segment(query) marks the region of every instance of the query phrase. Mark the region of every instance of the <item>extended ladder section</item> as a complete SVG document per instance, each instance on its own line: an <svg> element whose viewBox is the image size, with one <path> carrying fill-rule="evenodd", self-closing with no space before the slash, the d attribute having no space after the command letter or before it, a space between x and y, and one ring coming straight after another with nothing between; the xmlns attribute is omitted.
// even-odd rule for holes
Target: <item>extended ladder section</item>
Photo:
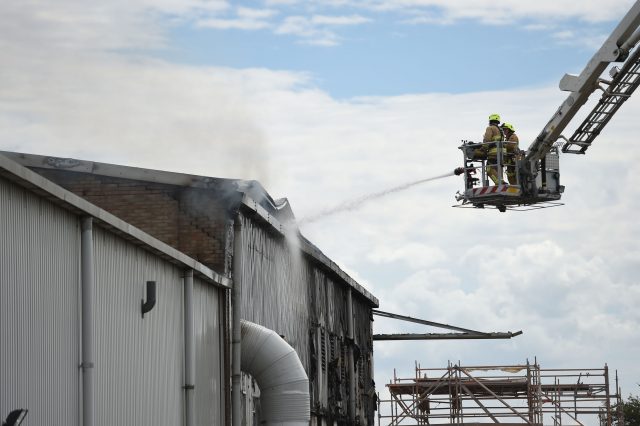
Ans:
<svg viewBox="0 0 640 426"><path fill-rule="evenodd" d="M566 74L560 82L560 90L571 92L528 149L525 158L534 165L538 161L542 160L559 139L564 139L561 134L593 92L601 88L600 84L604 82L602 75L612 63L624 63L623 67L614 77L599 104L580 127L574 136L566 144L566 152L584 152L583 148L587 148L610 119L638 85L637 67L638 57L637 49L632 55L628 55L640 39L640 0L637 0L608 38L579 75Z"/></svg>
<svg viewBox="0 0 640 426"><path fill-rule="evenodd" d="M565 142L562 148L562 152L576 154L584 154L585 152L625 101L630 97L640 84L640 48L635 50L632 56L627 61L623 67L615 73L612 80L607 88L603 89L603 93L598 103L593 109L588 116L576 130L569 140Z"/></svg>

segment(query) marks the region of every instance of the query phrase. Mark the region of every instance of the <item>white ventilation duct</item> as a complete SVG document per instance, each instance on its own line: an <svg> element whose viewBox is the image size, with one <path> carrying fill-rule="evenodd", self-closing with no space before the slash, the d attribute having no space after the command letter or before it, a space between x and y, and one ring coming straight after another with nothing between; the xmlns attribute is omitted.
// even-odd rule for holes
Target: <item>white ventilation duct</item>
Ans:
<svg viewBox="0 0 640 426"><path fill-rule="evenodd" d="M261 424L272 426L280 425L293 426L308 426L310 419L310 402L308 378L296 351L274 331L253 323L242 320L241 325L241 367L243 371L251 375L257 382L261 393Z"/></svg>

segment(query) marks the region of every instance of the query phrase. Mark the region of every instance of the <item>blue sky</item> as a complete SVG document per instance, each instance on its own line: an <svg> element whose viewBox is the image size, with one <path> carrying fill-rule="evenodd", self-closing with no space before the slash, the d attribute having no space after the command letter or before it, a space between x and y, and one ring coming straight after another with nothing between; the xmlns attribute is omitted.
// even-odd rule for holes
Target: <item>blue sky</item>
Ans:
<svg viewBox="0 0 640 426"><path fill-rule="evenodd" d="M294 4L276 9L255 9L257 1L252 4L233 4L210 26L192 21L182 22L170 28L169 48L160 52L160 56L175 62L197 65L213 65L237 68L265 67L270 69L308 72L316 86L338 98L399 95L409 93L440 92L456 93L536 86L556 81L567 71L578 72L618 21L588 22L578 17L554 20L521 17L488 23L469 18L457 20L421 23L407 22L412 16L406 11L365 11L352 7L310 8ZM284 33L279 29L290 16L304 17L310 36L302 28L295 32ZM315 17L352 19L353 24L315 26L310 22ZM270 16L241 24L238 9ZM434 16L439 16L439 8L426 8Z"/></svg>
<svg viewBox="0 0 640 426"><path fill-rule="evenodd" d="M114 0L94 4L81 0L4 0L0 6L0 149L97 161L208 176L259 180L274 198L287 197L298 219L367 194L451 171L460 164L459 140L479 138L491 113L497 112L516 126L523 148L533 140L567 95L557 88L562 74L579 72L634 1L503 0L498 7L490 0L269 0L238 3L221 0ZM450 208L464 182L456 177L433 181L377 200L358 209L301 226L301 232L379 299L384 310L485 331L524 330L524 334L508 342L376 343L376 383L386 383L397 367L410 376L414 361L437 367L457 359L469 364L519 363L536 356L547 367L597 368L606 363L619 370L624 393L638 393L640 340L640 249L640 222L636 219L640 204L637 179L640 96L637 92L622 108L584 156L561 156L564 207L524 213ZM402 324L379 320L374 325L376 332L401 331Z"/></svg>

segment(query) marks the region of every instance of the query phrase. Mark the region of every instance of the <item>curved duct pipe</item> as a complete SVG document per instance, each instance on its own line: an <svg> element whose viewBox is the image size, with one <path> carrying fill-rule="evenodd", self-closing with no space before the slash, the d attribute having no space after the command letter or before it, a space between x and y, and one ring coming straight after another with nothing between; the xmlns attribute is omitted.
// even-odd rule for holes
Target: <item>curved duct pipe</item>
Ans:
<svg viewBox="0 0 640 426"><path fill-rule="evenodd" d="M309 383L307 375L295 350L274 331L253 323L243 320L241 324L242 344L241 366L243 371L252 375L257 382L261 392L261 424L273 426L277 425L296 426L308 426L310 419L310 406Z"/></svg>

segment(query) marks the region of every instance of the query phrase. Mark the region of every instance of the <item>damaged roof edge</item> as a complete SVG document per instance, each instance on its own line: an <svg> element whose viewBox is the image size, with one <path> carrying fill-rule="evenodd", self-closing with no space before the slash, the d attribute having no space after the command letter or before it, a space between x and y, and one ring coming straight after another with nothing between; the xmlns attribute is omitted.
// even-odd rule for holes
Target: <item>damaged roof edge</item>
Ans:
<svg viewBox="0 0 640 426"><path fill-rule="evenodd" d="M86 214L96 219L101 224L130 240L134 240L144 246L148 250L159 254L163 257L170 259L174 264L180 264L193 270L202 278L216 285L226 288L231 288L232 284L231 279L216 272L192 258L97 206L65 189L7 157L4 152L0 152L0 175L28 189L53 201L76 214Z"/></svg>
<svg viewBox="0 0 640 426"><path fill-rule="evenodd" d="M0 151L0 154L28 168L38 168L94 174L102 176L134 180L179 186L186 186L198 188L209 188L213 182L225 182L232 183L235 179L212 178L194 175L128 166L74 159L6 151Z"/></svg>
<svg viewBox="0 0 640 426"><path fill-rule="evenodd" d="M334 262L330 259L319 249L304 237L300 233L297 227L288 227L279 222L277 218L272 215L252 198L245 194L242 200L242 206L250 211L257 216L283 236L288 232L294 233L299 237L300 247L303 252L317 261L325 267L334 273L357 292L371 302L374 307L378 307L379 303L378 299L346 273Z"/></svg>
<svg viewBox="0 0 640 426"><path fill-rule="evenodd" d="M0 154L28 168L33 168L93 174L100 176L148 182L160 184L208 190L214 190L229 193L233 192L247 195L280 219L288 221L295 219L287 200L274 200L267 192L258 181L211 177L159 170L97 162L92 161L7 151L0 151ZM229 210L234 210L237 206L229 206Z"/></svg>

